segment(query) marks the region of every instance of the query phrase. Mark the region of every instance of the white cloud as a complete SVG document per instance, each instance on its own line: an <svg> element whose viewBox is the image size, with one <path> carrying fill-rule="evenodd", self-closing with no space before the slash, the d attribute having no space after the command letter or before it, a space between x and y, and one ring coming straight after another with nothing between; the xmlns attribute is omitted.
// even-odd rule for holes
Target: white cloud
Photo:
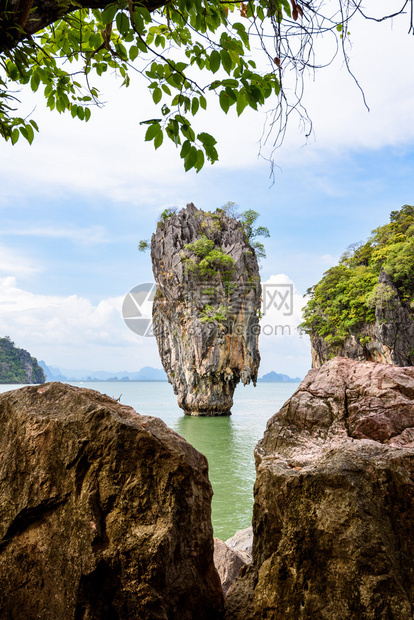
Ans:
<svg viewBox="0 0 414 620"><path fill-rule="evenodd" d="M260 376L272 370L288 374L293 377L300 376L302 379L311 366L310 346L309 337L301 335L297 329L302 320L302 310L306 302L303 297L296 289L292 280L285 274L270 275L268 280L262 282L263 294L263 316L260 322L261 326L261 334L259 340L261 359Z"/></svg>
<svg viewBox="0 0 414 620"><path fill-rule="evenodd" d="M34 264L32 260L16 251L9 248L3 245L0 245L0 274L2 273L6 274L11 272L20 275L31 275L42 271L42 266Z"/></svg>
<svg viewBox="0 0 414 620"><path fill-rule="evenodd" d="M78 245L90 245L112 243L116 240L109 235L103 226L95 225L84 228L79 226L68 226L64 227L45 224L47 225L32 225L29 227L10 227L4 226L0 231L0 235L5 236L16 236L39 237L53 239L66 239Z"/></svg>
<svg viewBox="0 0 414 620"><path fill-rule="evenodd" d="M33 355L51 365L79 368L86 367L98 370L115 370L119 369L134 370L146 365L160 366L154 338L142 338L132 333L124 324L121 314L123 298L119 297L103 299L96 306L88 299L73 295L65 297L34 294L17 286L16 279L12 277L0 278L0 334L11 336L17 345L28 350Z"/></svg>

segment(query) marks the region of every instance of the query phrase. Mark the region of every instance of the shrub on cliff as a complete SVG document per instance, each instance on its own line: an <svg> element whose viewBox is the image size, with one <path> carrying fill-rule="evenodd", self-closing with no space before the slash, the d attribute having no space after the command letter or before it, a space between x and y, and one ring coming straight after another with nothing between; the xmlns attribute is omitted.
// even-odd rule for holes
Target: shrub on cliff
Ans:
<svg viewBox="0 0 414 620"><path fill-rule="evenodd" d="M414 312L414 207L406 204L398 211L391 212L389 223L374 230L366 243L351 245L341 258L339 264L329 269L318 284L308 289L307 294L311 297L304 311L304 320L299 329L312 336L317 335L323 338L327 343L342 344L353 330L363 325L375 322L375 307L393 303L395 293L387 286L378 282L379 275L382 269L391 277L397 289L401 301Z"/></svg>
<svg viewBox="0 0 414 620"><path fill-rule="evenodd" d="M0 383L44 383L46 380L45 374L35 358L31 357L29 353L23 349L17 348L9 337L0 338Z"/></svg>

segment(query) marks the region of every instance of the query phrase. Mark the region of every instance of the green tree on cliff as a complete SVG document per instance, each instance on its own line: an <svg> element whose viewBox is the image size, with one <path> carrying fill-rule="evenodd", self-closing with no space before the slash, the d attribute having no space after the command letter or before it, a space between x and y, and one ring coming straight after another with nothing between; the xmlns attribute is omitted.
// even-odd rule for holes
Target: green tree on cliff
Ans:
<svg viewBox="0 0 414 620"><path fill-rule="evenodd" d="M375 310L376 306L394 302L395 291L386 285L377 283L379 275L382 269L392 278L402 302L414 313L414 206L406 205L399 210L391 212L389 223L374 230L366 243L352 245L343 255L338 265L331 268L326 272L320 282L307 291L310 299L304 311L304 320L300 327L306 334L322 336L327 343L340 344L358 327L375 321Z"/></svg>
<svg viewBox="0 0 414 620"><path fill-rule="evenodd" d="M214 137L204 131L194 131L190 119L211 103L207 93L215 94L224 113L233 107L240 116L245 109L266 106L274 111L268 116L276 147L283 138L289 114L299 110L304 121L309 121L301 103L304 68L315 67L313 56L314 37L330 32L334 34L347 62L345 44L348 34L348 25L355 14L363 12L360 3L353 0L338 0L337 4L322 0L252 0L244 2L229 0L118 0L114 2L106 0L0 0L0 135L14 143L22 136L31 143L38 128L34 119L20 117L18 111L17 88L27 83L33 91L43 91L48 107L85 121L89 120L93 106L100 104L96 78L109 71L122 76L124 86L130 85L131 73L139 73L151 92L156 109L153 118L142 121L148 124L145 139L152 141L157 150L167 136L177 145L186 169L200 170L206 159L213 163L218 159ZM296 88L284 88L284 78L293 70L296 75ZM257 63L251 56L252 48L256 49ZM403 13L408 2L396 14Z"/></svg>

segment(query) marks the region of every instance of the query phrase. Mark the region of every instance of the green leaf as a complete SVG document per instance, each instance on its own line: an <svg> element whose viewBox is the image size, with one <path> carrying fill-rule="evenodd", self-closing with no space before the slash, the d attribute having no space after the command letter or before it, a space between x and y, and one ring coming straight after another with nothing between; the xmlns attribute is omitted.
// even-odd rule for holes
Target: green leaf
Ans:
<svg viewBox="0 0 414 620"><path fill-rule="evenodd" d="M193 98L191 106L191 111L193 116L196 114L199 108L199 101L197 98Z"/></svg>
<svg viewBox="0 0 414 620"><path fill-rule="evenodd" d="M195 168L198 173L202 168L204 164L205 158L204 159L204 154L202 150L197 150L197 159L194 165Z"/></svg>
<svg viewBox="0 0 414 620"><path fill-rule="evenodd" d="M220 57L220 53L216 50L215 50L211 53L210 58L210 69L213 73L217 72L220 66L220 61L221 61Z"/></svg>
<svg viewBox="0 0 414 620"><path fill-rule="evenodd" d="M163 141L164 136L162 131L159 131L155 136L154 141L154 145L155 149L158 149L161 145Z"/></svg>
<svg viewBox="0 0 414 620"><path fill-rule="evenodd" d="M217 88L217 87L221 85L221 81L220 80L216 80L212 82L209 87L209 90L213 90Z"/></svg>
<svg viewBox="0 0 414 620"><path fill-rule="evenodd" d="M155 104L159 103L162 97L162 93L161 89L157 87L157 88L154 89L153 96L153 100Z"/></svg>
<svg viewBox="0 0 414 620"><path fill-rule="evenodd" d="M188 154L191 148L191 143L189 140L185 140L183 144L181 149L180 156L184 159Z"/></svg>
<svg viewBox="0 0 414 620"><path fill-rule="evenodd" d="M223 49L220 54L223 67L228 74L230 75L232 66L232 60L230 55L228 51L224 49Z"/></svg>
<svg viewBox="0 0 414 620"><path fill-rule="evenodd" d="M32 74L30 81L30 86L33 92L36 92L38 89L40 81L40 78L39 74L35 72L35 73Z"/></svg>
<svg viewBox="0 0 414 620"><path fill-rule="evenodd" d="M209 160L213 163L218 160L218 155L217 151L214 146L210 145L204 145L204 148L207 156Z"/></svg>
<svg viewBox="0 0 414 620"><path fill-rule="evenodd" d="M137 46L135 45L134 45L130 47L129 52L129 56L131 61L133 61L137 58L139 51Z"/></svg>
<svg viewBox="0 0 414 620"><path fill-rule="evenodd" d="M195 139L195 134L190 124L182 124L181 131L184 136L191 141L194 141Z"/></svg>
<svg viewBox="0 0 414 620"><path fill-rule="evenodd" d="M214 146L217 142L215 138L209 134L204 132L197 134L197 139L201 141L205 148L207 144L208 145Z"/></svg>
<svg viewBox="0 0 414 620"><path fill-rule="evenodd" d="M144 21L142 15L137 11L139 10L135 9L133 14L133 18L134 24L137 30L140 34L143 34L145 30L145 26ZM152 43L153 36L152 38L149 44Z"/></svg>
<svg viewBox="0 0 414 620"><path fill-rule="evenodd" d="M92 33L89 39L89 45L93 48L97 49L102 43L103 41L102 36L98 33Z"/></svg>
<svg viewBox="0 0 414 620"><path fill-rule="evenodd" d="M118 5L114 4L111 4L105 8L102 14L102 21L104 25L106 25L112 22L118 10Z"/></svg>
<svg viewBox="0 0 414 620"><path fill-rule="evenodd" d="M149 12L147 8L141 5L141 6L135 8L135 11L140 13L145 21L149 24L152 20L153 19L150 12Z"/></svg>
<svg viewBox="0 0 414 620"><path fill-rule="evenodd" d="M13 130L11 134L11 141L13 145L16 144L20 136L20 133L18 129L17 128L13 129Z"/></svg>
<svg viewBox="0 0 414 620"><path fill-rule="evenodd" d="M145 137L145 141L149 141L154 139L157 135L157 134L161 132L161 127L159 123L152 123L148 128Z"/></svg>
<svg viewBox="0 0 414 620"><path fill-rule="evenodd" d="M238 80L232 79L228 78L230 79L226 79L222 80L222 85L227 87L236 88L240 85L239 84Z"/></svg>
<svg viewBox="0 0 414 620"><path fill-rule="evenodd" d="M206 110L207 106L207 102L205 97L201 95L199 99L201 108L205 110Z"/></svg>
<svg viewBox="0 0 414 620"><path fill-rule="evenodd" d="M136 45L141 52L145 53L149 50L148 49L145 43L141 38L137 37L136 40Z"/></svg>
<svg viewBox="0 0 414 620"><path fill-rule="evenodd" d="M25 127L26 131L26 135L25 136L30 145L31 144L32 144L34 137L34 132L32 126L29 124L28 123Z"/></svg>
<svg viewBox="0 0 414 620"><path fill-rule="evenodd" d="M193 145L190 149L189 153L187 155L184 160L184 164L185 172L189 170L196 164L198 156L198 150Z"/></svg>
<svg viewBox="0 0 414 620"><path fill-rule="evenodd" d="M248 104L244 91L240 91L237 97L237 101L236 108L238 116L240 116Z"/></svg>
<svg viewBox="0 0 414 620"><path fill-rule="evenodd" d="M245 47L249 49L249 38L247 33L246 32L244 25L238 22L232 25L233 29L235 29L243 42L245 46Z"/></svg>
<svg viewBox="0 0 414 620"><path fill-rule="evenodd" d="M230 101L229 96L224 92L226 91L221 91L219 97L220 105L223 111L227 114L228 111L230 106Z"/></svg>

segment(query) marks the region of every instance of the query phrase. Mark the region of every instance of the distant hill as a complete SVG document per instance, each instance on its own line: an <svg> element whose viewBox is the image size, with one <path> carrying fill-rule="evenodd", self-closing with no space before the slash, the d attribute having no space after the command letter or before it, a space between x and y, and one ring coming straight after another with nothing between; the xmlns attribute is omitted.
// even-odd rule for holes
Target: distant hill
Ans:
<svg viewBox="0 0 414 620"><path fill-rule="evenodd" d="M48 381L139 381L167 381L166 373L162 369L158 369L146 366L138 371L133 372L123 371L114 372L108 371L97 371L86 369L69 369L52 366L47 366L44 361L40 361L39 363L45 372Z"/></svg>
<svg viewBox="0 0 414 620"><path fill-rule="evenodd" d="M301 378L297 377L296 378L292 378L287 375L278 373L271 371L262 377L258 379L258 382L301 382Z"/></svg>
<svg viewBox="0 0 414 620"><path fill-rule="evenodd" d="M45 373L34 357L32 357L28 351L16 347L9 337L0 338L0 384L31 384L44 383L46 379Z"/></svg>

